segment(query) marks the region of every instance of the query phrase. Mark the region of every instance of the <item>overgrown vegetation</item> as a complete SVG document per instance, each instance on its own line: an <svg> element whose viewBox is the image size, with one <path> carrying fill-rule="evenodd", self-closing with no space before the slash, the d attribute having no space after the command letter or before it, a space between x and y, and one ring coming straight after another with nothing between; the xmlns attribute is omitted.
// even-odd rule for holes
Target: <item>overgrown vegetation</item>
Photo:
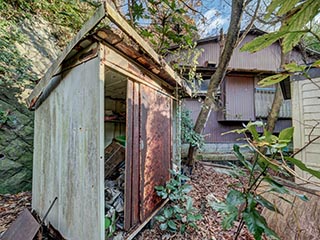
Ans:
<svg viewBox="0 0 320 240"><path fill-rule="evenodd" d="M279 239L276 233L268 227L266 220L261 215L258 207L262 206L274 212L281 213L274 204L265 198L266 193L277 194L282 199L288 202L290 201L280 195L282 194L290 194L296 196L305 201L309 199L304 196L286 188L276 176L280 175L290 177L295 177L306 183L318 184L310 180L301 178L294 170L293 166L307 172L313 176L320 179L320 172L309 168L303 163L292 155L286 155L285 150L292 141L293 133L293 127L282 130L278 137L265 130L263 134L259 134L257 128L265 127L262 122L250 122L242 129L232 131L240 134L244 134L244 138L248 143L242 146L251 148L256 155L253 162L249 161L241 154L240 147L236 145L234 147L234 153L243 165L245 169L236 167L234 170L229 172L232 176L242 180L239 186L233 187L228 194L225 202L212 202L211 206L216 210L223 214L223 227L227 229L232 227L235 221L239 221L238 230L235 235L236 240L243 226L246 225L249 230L257 240L262 239L263 233L275 239Z"/></svg>
<svg viewBox="0 0 320 240"><path fill-rule="evenodd" d="M191 180L183 174L180 174L174 171L170 170L172 177L166 184L165 186L156 186L155 188L158 196L159 196L163 199L168 199L172 202L164 208L161 214L155 217L156 220L160 222L160 229L164 231L168 230L172 232L178 232L183 233L189 229L187 228L197 228L196 222L202 219L201 215L195 207L193 207L193 199L187 195L191 190L192 186L188 184L185 184L185 182Z"/></svg>
<svg viewBox="0 0 320 240"><path fill-rule="evenodd" d="M181 138L183 143L186 143L196 147L197 149L201 149L203 147L204 143L204 136L194 131L193 127L195 126L191 117L191 112L188 110L183 110L181 114Z"/></svg>

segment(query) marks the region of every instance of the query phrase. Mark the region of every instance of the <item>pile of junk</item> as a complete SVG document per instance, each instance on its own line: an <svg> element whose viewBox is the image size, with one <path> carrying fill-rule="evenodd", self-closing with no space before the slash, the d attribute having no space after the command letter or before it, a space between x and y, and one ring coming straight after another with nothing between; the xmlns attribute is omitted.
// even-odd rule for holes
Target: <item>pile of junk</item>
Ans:
<svg viewBox="0 0 320 240"><path fill-rule="evenodd" d="M125 177L125 136L119 136L114 139L105 149L105 219L106 239L110 239L117 240L123 239L125 234L124 227L124 199Z"/></svg>

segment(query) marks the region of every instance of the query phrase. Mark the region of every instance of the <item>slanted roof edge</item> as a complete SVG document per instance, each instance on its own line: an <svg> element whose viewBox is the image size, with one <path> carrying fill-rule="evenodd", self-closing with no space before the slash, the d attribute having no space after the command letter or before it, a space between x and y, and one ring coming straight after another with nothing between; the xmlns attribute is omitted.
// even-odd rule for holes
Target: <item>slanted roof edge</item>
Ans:
<svg viewBox="0 0 320 240"><path fill-rule="evenodd" d="M165 60L157 54L154 50L116 11L111 7L110 3L103 2L90 19L85 23L81 29L77 34L71 41L63 51L61 55L54 61L40 81L35 87L30 95L27 100L27 105L30 110L35 110L35 105L42 93L45 89L51 80L52 76L56 74L61 65L66 58L74 48L85 36L88 33L98 25L103 18L107 17L114 23L135 42L151 57L153 61L159 65L163 70L167 72L170 77L182 87L187 94L191 95L191 90L171 67L167 64Z"/></svg>

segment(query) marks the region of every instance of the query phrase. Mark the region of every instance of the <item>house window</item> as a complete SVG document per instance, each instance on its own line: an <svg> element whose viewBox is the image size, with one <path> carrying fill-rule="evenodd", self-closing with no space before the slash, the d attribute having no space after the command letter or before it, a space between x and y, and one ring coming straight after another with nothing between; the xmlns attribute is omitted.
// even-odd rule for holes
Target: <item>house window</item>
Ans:
<svg viewBox="0 0 320 240"><path fill-rule="evenodd" d="M272 107L272 105L276 88L274 85L263 87L259 86L256 82L255 87L255 112L256 118L267 118ZM284 99L279 113L279 118L291 118L292 113L291 108L291 99ZM285 96L288 96L288 92L286 93L287 95Z"/></svg>

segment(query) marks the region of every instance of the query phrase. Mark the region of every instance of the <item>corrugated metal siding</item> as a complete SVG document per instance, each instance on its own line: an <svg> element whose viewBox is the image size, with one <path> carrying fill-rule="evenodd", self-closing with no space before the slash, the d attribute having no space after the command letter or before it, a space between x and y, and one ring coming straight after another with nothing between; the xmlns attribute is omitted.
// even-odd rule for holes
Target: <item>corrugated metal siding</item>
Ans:
<svg viewBox="0 0 320 240"><path fill-rule="evenodd" d="M236 129L242 129L243 127L241 121L237 122L218 122L218 112L212 111L207 122L203 133L205 136L205 143L227 143L231 142L231 143L235 142L243 136L233 133L222 135L220 134ZM201 103L196 99L185 99L183 102L183 110L188 109L187 110L191 111L191 117L194 123L195 122L200 112L201 107ZM278 120L276 124L274 132L277 133L285 128L291 127L291 120Z"/></svg>
<svg viewBox="0 0 320 240"><path fill-rule="evenodd" d="M292 96L293 110L293 124L295 128L294 143L294 147L296 151L306 145L310 140L320 135L320 88L319 90L320 82L320 78L315 78L317 79L313 79L314 84L309 80L293 81L291 86L293 92ZM295 157L302 160L307 166L320 170L320 163L319 159L320 153L320 138L303 150ZM301 177L308 178L311 176L304 172L298 170ZM314 178L310 179L319 182L319 180ZM312 131L312 134L309 133Z"/></svg>
<svg viewBox="0 0 320 240"><path fill-rule="evenodd" d="M234 133L224 135L222 136L221 134L232 130L242 128L241 122L237 123L233 123L229 125L222 124L217 121L218 117L218 113L214 111L211 111L211 113L207 122L204 130L203 133L205 136L205 142L209 143L222 142L234 142L241 136L238 134L232 134ZM195 122L200 112L201 106L201 102L200 102L195 99L185 99L183 102L183 109L187 109L187 110L191 111L191 117L193 120Z"/></svg>
<svg viewBox="0 0 320 240"><path fill-rule="evenodd" d="M103 200L104 196L103 165L104 158L103 147L104 132L103 127L103 83L99 78L99 59L95 58L74 68L63 74L63 80L51 94L35 112L34 162L33 167L33 196L32 207L43 217L54 198L59 197L47 218L67 239L77 239L81 240L94 239L100 240L104 239L104 204Z"/></svg>
<svg viewBox="0 0 320 240"><path fill-rule="evenodd" d="M225 86L225 120L242 120L251 121L255 120L254 105L254 81L253 77L239 76L228 76L225 81L226 85Z"/></svg>
<svg viewBox="0 0 320 240"><path fill-rule="evenodd" d="M252 40L257 36L253 35L247 35L240 45L234 51L228 67L231 68L237 69L256 70L275 71L279 68L280 64L280 46L277 44L273 44L269 47L261 50L261 51L254 53L244 52L240 52L240 48L246 43ZM220 50L220 44L217 42L211 42L207 43L202 43L198 45L198 47L204 49L203 54L199 57L198 61L200 66L203 66L206 61L214 62L218 62Z"/></svg>
<svg viewBox="0 0 320 240"><path fill-rule="evenodd" d="M205 43L202 43L198 45L198 48L204 49L203 50L202 54L198 57L199 66L204 66L206 61L218 64L219 57L221 53L219 43L216 43L209 42Z"/></svg>
<svg viewBox="0 0 320 240"><path fill-rule="evenodd" d="M274 97L275 90L274 89L270 89L256 88L255 91L255 113L257 118L262 117L264 118L268 116L271 109ZM279 118L291 118L292 114L291 100L290 99L288 100L284 100L279 113Z"/></svg>

